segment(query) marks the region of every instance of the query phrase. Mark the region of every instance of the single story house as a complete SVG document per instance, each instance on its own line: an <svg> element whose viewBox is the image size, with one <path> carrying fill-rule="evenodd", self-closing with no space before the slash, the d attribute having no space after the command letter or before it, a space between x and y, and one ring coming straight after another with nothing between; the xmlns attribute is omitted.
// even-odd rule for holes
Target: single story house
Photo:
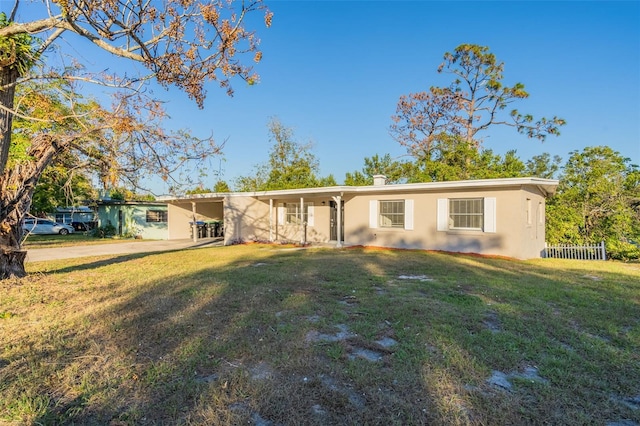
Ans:
<svg viewBox="0 0 640 426"><path fill-rule="evenodd" d="M135 201L128 201L108 199L104 199L97 202L97 207L98 227L104 227L108 225L114 226L116 230L116 235L126 237L133 237L147 239L155 239L164 240L168 239L168 211L167 204L163 202Z"/></svg>
<svg viewBox="0 0 640 426"><path fill-rule="evenodd" d="M195 238L200 234L193 232L193 223L215 220L224 221L224 244L249 241L287 241L299 243L332 243L337 246L354 245L433 250L505 256L524 259L541 257L545 243L545 199L555 192L559 181L532 177L387 185L385 176L375 176L373 186L340 186L272 191L198 194L182 197L164 198L168 206L168 239Z"/></svg>
<svg viewBox="0 0 640 426"><path fill-rule="evenodd" d="M94 227L97 222L96 212L91 208L87 206L72 206L70 207L57 207L53 215L55 222L71 225L77 223L87 224L88 227Z"/></svg>

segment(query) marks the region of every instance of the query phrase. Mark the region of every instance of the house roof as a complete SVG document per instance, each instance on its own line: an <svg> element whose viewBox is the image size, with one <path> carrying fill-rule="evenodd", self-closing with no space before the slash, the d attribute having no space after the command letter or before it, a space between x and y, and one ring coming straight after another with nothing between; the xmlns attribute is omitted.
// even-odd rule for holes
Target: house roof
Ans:
<svg viewBox="0 0 640 426"><path fill-rule="evenodd" d="M167 202L165 201L145 201L123 200L110 199L108 200L99 200L95 203L99 206L116 205L125 205L146 206L166 206Z"/></svg>
<svg viewBox="0 0 640 426"><path fill-rule="evenodd" d="M168 202L201 201L209 200L214 201L221 201L226 197L242 196L264 199L303 197L314 197L338 195L421 192L441 192L457 190L482 190L512 188L521 188L525 186L532 186L539 189L546 197L554 194L558 185L558 180L547 179L532 177L522 177L520 178L509 178L453 181L400 184L357 186L338 186L265 191L195 194L179 197L162 197L162 201Z"/></svg>
<svg viewBox="0 0 640 426"><path fill-rule="evenodd" d="M69 206L65 207L56 207L55 212L60 213L93 213L93 211L90 207L86 206Z"/></svg>

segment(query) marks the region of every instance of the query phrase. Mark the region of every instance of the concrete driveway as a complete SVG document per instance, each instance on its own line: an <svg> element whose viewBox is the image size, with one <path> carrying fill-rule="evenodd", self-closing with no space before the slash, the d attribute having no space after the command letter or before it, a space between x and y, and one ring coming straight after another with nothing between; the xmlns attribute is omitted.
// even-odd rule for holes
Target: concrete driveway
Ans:
<svg viewBox="0 0 640 426"><path fill-rule="evenodd" d="M32 262L94 256L125 254L155 252L190 249L219 246L223 246L223 240L220 238L207 238L196 241L188 240L142 241L89 245L85 245L38 249L27 249L26 262Z"/></svg>

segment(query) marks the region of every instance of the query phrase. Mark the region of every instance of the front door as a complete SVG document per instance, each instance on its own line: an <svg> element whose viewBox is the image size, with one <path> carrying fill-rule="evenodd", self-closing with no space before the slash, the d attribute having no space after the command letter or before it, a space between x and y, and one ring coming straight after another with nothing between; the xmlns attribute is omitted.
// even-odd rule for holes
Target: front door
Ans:
<svg viewBox="0 0 640 426"><path fill-rule="evenodd" d="M122 210L118 210L118 235L121 236L122 236L123 226L123 214Z"/></svg>
<svg viewBox="0 0 640 426"><path fill-rule="evenodd" d="M334 201L330 201L330 240L337 241L337 221L338 223L337 216L337 203ZM340 223L341 229L341 241L344 242L344 203L341 203L341 225Z"/></svg>

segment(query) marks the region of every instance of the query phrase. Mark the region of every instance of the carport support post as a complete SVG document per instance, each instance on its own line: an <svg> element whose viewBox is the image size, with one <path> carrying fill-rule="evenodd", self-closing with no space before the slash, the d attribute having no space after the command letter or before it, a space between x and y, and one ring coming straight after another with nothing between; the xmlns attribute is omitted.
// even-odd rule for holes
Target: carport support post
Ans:
<svg viewBox="0 0 640 426"><path fill-rule="evenodd" d="M300 199L300 228L301 236L300 241L301 245L305 245L306 241L305 225L304 218L304 199L302 196Z"/></svg>
<svg viewBox="0 0 640 426"><path fill-rule="evenodd" d="M193 242L197 242L198 240L198 229L196 221L196 203L192 201L192 214L193 218L192 225L192 234Z"/></svg>
<svg viewBox="0 0 640 426"><path fill-rule="evenodd" d="M273 234L273 199L269 199L269 241L272 242L274 241Z"/></svg>
<svg viewBox="0 0 640 426"><path fill-rule="evenodd" d="M342 221L342 199L341 195L339 195L335 197L335 198L337 210L337 225L336 223L337 229L337 239L336 248L340 248L343 246L342 243L342 225L341 227Z"/></svg>

